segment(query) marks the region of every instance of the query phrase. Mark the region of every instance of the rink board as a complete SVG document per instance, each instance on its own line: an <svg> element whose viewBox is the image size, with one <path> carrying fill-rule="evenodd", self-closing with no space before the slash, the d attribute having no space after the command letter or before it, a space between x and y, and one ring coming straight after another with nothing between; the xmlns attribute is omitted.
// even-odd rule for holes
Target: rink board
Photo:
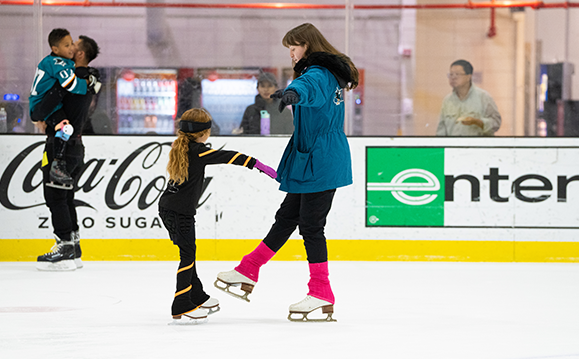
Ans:
<svg viewBox="0 0 579 359"><path fill-rule="evenodd" d="M350 138L354 184L337 191L326 229L330 260L371 260L579 262L579 164L579 139L501 138L359 138ZM157 213L158 198L166 184L166 165L173 136L85 136L85 168L76 186L77 209L83 242L83 260L173 260L177 258L177 248L170 242ZM237 260L258 244L273 223L275 213L285 194L279 191L277 183L260 173L235 166L208 166L206 173L206 185L196 217L199 260ZM42 195L40 164L44 144L42 136L1 135L0 140L0 261L34 260L38 254L46 252L53 243L50 217ZM255 157L275 168L289 137L216 137L209 140L214 147L236 150ZM306 256L297 230L274 260L303 260Z"/></svg>

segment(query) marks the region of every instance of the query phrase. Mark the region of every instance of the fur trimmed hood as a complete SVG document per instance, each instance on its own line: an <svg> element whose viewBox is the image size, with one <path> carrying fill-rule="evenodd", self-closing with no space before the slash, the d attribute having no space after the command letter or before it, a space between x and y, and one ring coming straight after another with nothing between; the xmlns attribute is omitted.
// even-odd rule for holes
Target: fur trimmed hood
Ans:
<svg viewBox="0 0 579 359"><path fill-rule="evenodd" d="M314 52L306 58L295 65L294 71L301 74L309 67L313 65L324 67L332 73L338 82L341 88L347 88L348 83L352 82L350 67L347 62L336 55L324 52Z"/></svg>

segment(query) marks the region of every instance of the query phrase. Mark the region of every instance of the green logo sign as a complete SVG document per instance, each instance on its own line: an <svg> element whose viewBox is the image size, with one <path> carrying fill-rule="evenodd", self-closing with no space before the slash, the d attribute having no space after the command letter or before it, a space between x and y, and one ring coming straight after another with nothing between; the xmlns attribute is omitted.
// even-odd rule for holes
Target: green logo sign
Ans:
<svg viewBox="0 0 579 359"><path fill-rule="evenodd" d="M366 184L366 226L417 226L421 227L444 226L444 148L401 148L367 147L366 159L367 163Z"/></svg>

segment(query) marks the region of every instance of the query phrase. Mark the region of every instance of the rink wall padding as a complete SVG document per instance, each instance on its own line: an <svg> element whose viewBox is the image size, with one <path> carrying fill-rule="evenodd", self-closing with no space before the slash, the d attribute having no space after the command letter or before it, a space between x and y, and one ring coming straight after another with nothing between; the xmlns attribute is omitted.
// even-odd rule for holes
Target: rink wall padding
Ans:
<svg viewBox="0 0 579 359"><path fill-rule="evenodd" d="M357 137L350 139L354 185L338 189L326 227L330 260L373 261L579 262L579 139L569 138L397 138ZM158 216L157 203L167 180L166 165L173 136L83 136L86 151L84 168L75 189L84 260L178 260L178 249L171 242ZM273 224L275 212L286 194L278 190L279 184L259 172L232 165L220 165L207 167L205 189L195 218L199 260L237 260L257 246ZM37 135L0 135L0 261L34 261L38 255L48 252L54 243L49 211L44 203L39 166L44 146L44 137ZM210 138L213 147L235 150L253 156L275 168L288 141L288 137L224 137ZM306 260L306 255L298 230L273 260Z"/></svg>
<svg viewBox="0 0 579 359"><path fill-rule="evenodd" d="M427 241L415 240L411 241L393 240L328 240L329 260L356 261L447 261L470 262L579 262L579 243L567 242L523 242L519 243L500 241ZM167 239L140 239L136 240L118 239L97 240L93 239L82 240L83 260L94 261L126 261L179 260L177 247ZM253 250L259 244L259 240L228 240L198 239L197 260L208 261L238 261L246 254ZM1 240L0 245L0 261L35 261L39 254L48 252L54 241L50 240ZM302 240L290 240L272 259L282 261L307 260Z"/></svg>

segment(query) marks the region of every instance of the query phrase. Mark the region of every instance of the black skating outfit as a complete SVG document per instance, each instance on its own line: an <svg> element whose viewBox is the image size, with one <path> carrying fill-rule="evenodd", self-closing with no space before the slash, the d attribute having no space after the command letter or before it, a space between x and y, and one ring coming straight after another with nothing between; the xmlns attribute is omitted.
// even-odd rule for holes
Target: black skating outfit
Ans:
<svg viewBox="0 0 579 359"><path fill-rule="evenodd" d="M253 170L256 159L234 151L215 150L204 144L190 141L188 156L189 160L188 175L188 180L178 186L170 181L159 201L159 213L173 243L179 247L180 257L175 296L172 306L172 315L177 316L195 309L210 298L204 291L202 284L197 275L195 261L196 255L195 214L202 192L206 166L214 164L231 164L243 166Z"/></svg>

